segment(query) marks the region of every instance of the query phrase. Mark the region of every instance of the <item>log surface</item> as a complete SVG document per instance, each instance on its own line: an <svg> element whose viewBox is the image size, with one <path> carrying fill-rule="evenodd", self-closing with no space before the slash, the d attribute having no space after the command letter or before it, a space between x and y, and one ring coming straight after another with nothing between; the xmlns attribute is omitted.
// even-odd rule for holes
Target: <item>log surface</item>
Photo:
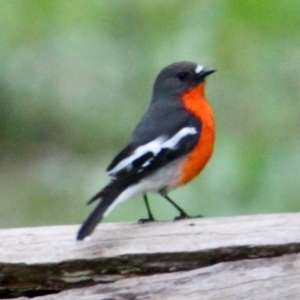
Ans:
<svg viewBox="0 0 300 300"><path fill-rule="evenodd" d="M203 300L273 300L299 300L300 296L300 255L286 255L284 256L268 259L259 259L222 263L212 266L190 271L144 277L139 277L120 280L114 283L107 284L104 286L99 284L93 287L69 290L58 294L34 298L42 300L121 300L136 300L140 299L155 300Z"/></svg>
<svg viewBox="0 0 300 300"><path fill-rule="evenodd" d="M300 214L263 215L221 218L192 219L175 222L159 222L143 224L100 224L90 239L80 242L75 241L75 236L78 226L59 226L0 230L0 299L25 296L41 299L130 299L206 299L300 299L300 259L297 254L300 250Z"/></svg>

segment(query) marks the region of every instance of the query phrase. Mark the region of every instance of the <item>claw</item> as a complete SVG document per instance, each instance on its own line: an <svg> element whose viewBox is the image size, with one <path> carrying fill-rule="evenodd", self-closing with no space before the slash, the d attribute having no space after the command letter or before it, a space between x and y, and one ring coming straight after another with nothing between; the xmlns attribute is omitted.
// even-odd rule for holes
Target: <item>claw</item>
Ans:
<svg viewBox="0 0 300 300"><path fill-rule="evenodd" d="M175 220L173 221L178 221L184 219L200 218L204 218L203 217L202 215L196 216L190 216L186 214L181 214L173 219Z"/></svg>
<svg viewBox="0 0 300 300"><path fill-rule="evenodd" d="M138 221L139 224L143 224L157 221L153 218L143 218Z"/></svg>

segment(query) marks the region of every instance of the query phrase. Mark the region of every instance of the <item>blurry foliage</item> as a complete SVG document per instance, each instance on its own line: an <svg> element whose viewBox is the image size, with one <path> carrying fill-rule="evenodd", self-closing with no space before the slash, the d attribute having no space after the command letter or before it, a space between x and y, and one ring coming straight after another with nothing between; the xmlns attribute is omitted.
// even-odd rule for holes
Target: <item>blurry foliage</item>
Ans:
<svg viewBox="0 0 300 300"><path fill-rule="evenodd" d="M1 0L0 5L1 54L0 83L0 227L77 223L81 222L92 208L84 203L108 181L105 169L109 162L126 143L130 133L149 104L153 81L161 68L174 61L189 60L217 68L218 72L208 79L207 94L214 109L217 126L217 142L213 158L201 176L186 187L172 193L173 198L189 212L210 216L299 211L300 129L300 47L299 26L300 2L296 0L285 1L235 0L192 1L122 0L83 1L79 0ZM116 208L107 221L132 221L146 215L141 199L134 199ZM151 196L151 203L157 219L171 219L175 214L174 209L157 196Z"/></svg>

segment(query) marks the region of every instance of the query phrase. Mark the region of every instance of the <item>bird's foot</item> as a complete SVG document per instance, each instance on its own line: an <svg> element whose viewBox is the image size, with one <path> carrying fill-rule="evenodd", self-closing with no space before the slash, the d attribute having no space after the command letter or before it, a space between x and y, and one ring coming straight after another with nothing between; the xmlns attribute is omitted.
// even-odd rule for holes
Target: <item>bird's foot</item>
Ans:
<svg viewBox="0 0 300 300"><path fill-rule="evenodd" d="M148 217L150 218L143 218L138 221L139 224L143 224L157 221L152 217Z"/></svg>
<svg viewBox="0 0 300 300"><path fill-rule="evenodd" d="M199 218L203 218L203 217L202 215L194 216L189 216L189 215L185 213L181 213L180 215L174 218L174 221L177 221L185 219Z"/></svg>

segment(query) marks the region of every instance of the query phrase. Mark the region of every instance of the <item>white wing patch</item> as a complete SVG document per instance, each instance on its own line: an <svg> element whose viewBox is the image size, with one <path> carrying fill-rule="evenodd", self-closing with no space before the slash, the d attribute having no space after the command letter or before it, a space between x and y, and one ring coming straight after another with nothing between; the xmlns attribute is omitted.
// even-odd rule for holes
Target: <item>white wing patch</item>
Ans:
<svg viewBox="0 0 300 300"><path fill-rule="evenodd" d="M197 133L197 130L193 127L185 127L178 132L170 139L165 142L162 146L163 149L168 148L172 149L176 148L176 147L179 143L182 138L188 135L193 135Z"/></svg>
<svg viewBox="0 0 300 300"><path fill-rule="evenodd" d="M131 156L127 157L121 161L112 169L107 173L111 176L113 176L123 169L128 169L129 171L132 167L132 163L137 159L138 159L145 154L151 151L155 157L161 150L166 149L175 149L178 145L181 139L189 135L193 135L197 133L196 127L184 127L173 136L170 139L166 140L165 136L161 136L150 142L137 148L132 154ZM150 157L141 167L140 172L146 167L150 164L154 157Z"/></svg>
<svg viewBox="0 0 300 300"><path fill-rule="evenodd" d="M165 140L164 136L160 136L153 141L139 147L133 152L131 156L127 157L121 161L112 169L107 173L111 176L126 168L131 168L131 164L137 159L143 155L148 152L152 152L155 156L161 149L161 147Z"/></svg>

